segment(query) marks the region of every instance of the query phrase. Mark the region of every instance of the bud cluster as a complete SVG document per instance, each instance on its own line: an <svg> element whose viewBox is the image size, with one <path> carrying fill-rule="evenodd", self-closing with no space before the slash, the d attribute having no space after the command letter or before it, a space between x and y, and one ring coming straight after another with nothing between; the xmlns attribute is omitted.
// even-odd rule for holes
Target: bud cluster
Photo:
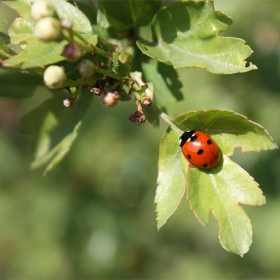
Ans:
<svg viewBox="0 0 280 280"><path fill-rule="evenodd" d="M44 0L38 0L32 4L31 9L31 17L38 22L35 27L35 31L34 33L35 37L42 41L47 42L60 42L64 37L62 32L63 28L70 31L73 25L68 19L59 20L56 13L55 9L53 5L50 1Z"/></svg>

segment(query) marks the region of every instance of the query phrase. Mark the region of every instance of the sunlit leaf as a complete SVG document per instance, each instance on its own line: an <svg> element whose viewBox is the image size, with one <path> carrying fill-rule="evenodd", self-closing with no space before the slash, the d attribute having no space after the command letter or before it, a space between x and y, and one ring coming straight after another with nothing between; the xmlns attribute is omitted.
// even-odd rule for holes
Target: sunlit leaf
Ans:
<svg viewBox="0 0 280 280"><path fill-rule="evenodd" d="M165 224L167 219L170 217L177 208L185 192L185 175L182 169L181 162L181 151L178 144L178 134L169 128L164 135L161 140L160 146L158 178L158 185L156 193L155 202L157 205L156 212L157 210L157 223L158 229Z"/></svg>
<svg viewBox="0 0 280 280"><path fill-rule="evenodd" d="M209 216L211 211L219 223L219 238L222 246L229 251L241 255L245 254L248 250L252 242L252 228L250 220L240 205L241 204L256 206L265 204L265 198L262 193L257 184L250 175L238 165L230 160L228 157L224 156L221 164L217 167L210 171L202 171L196 168L188 168L187 175L187 195L190 202L190 205L198 219L205 225L209 223Z"/></svg>
<svg viewBox="0 0 280 280"><path fill-rule="evenodd" d="M218 144L223 153L227 155L232 155L234 148L239 147L241 148L243 152L264 150L277 148L277 146L266 130L260 125L250 120L246 117L240 114L227 110L222 110L215 109L211 110L202 110L187 112L175 118L174 123L183 130L191 130L191 129L204 131L210 134Z"/></svg>
<svg viewBox="0 0 280 280"><path fill-rule="evenodd" d="M182 155L178 140L183 130L190 129L202 130L208 132L216 141L222 153L232 154L235 147L240 147L245 151L257 151L278 148L267 132L261 126L234 112L222 110L202 110L194 112L189 112L172 119L178 128L174 129L169 128L163 136L161 140L159 160L158 186L156 195L158 227L161 227L174 212L179 204L187 186L187 195L194 213L203 224L208 224L211 211L220 223L219 235L222 246L227 250L242 255L247 252L252 241L252 232L250 220L239 204L258 206L265 203L265 198L252 177L237 164L232 162L226 155L222 156L220 162L217 167L207 170L202 170L191 166Z"/></svg>
<svg viewBox="0 0 280 280"><path fill-rule="evenodd" d="M155 16L152 22L152 26L153 42L141 40L136 43L143 53L164 63L172 65L176 68L189 67L195 67L204 68L211 72L216 73L229 74L241 72L246 72L257 68L255 65L246 63L245 59L250 56L252 52L249 46L247 46L243 40L236 38L218 36L220 32L229 28L232 22L230 18L220 12L215 12L211 0L197 2L193 1L176 2L162 8Z"/></svg>

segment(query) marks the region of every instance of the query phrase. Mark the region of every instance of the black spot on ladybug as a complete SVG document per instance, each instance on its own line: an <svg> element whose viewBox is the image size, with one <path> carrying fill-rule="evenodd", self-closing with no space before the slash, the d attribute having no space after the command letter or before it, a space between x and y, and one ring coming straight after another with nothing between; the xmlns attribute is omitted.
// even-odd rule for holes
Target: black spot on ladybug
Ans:
<svg viewBox="0 0 280 280"><path fill-rule="evenodd" d="M189 154L187 155L188 159L191 159L191 155Z"/></svg>
<svg viewBox="0 0 280 280"><path fill-rule="evenodd" d="M198 156L199 155L203 154L204 150L203 149L199 149L197 152Z"/></svg>
<svg viewBox="0 0 280 280"><path fill-rule="evenodd" d="M204 163L202 167L205 168L207 167L207 163L205 163L205 165Z"/></svg>
<svg viewBox="0 0 280 280"><path fill-rule="evenodd" d="M207 141L208 146L209 145L213 144L212 143L212 142L209 138Z"/></svg>

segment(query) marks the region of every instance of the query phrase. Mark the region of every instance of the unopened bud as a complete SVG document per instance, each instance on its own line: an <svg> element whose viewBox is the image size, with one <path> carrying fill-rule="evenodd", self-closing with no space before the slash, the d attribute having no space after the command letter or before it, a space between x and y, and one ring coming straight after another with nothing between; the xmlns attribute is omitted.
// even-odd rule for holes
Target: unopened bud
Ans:
<svg viewBox="0 0 280 280"><path fill-rule="evenodd" d="M63 103L64 106L68 108L73 106L75 99L73 98L64 98Z"/></svg>
<svg viewBox="0 0 280 280"><path fill-rule="evenodd" d="M102 92L102 89L96 87L92 87L90 90L90 92L98 96L100 96Z"/></svg>
<svg viewBox="0 0 280 280"><path fill-rule="evenodd" d="M148 97L146 97L142 99L141 103L145 106L150 106L152 103L151 99Z"/></svg>
<svg viewBox="0 0 280 280"><path fill-rule="evenodd" d="M140 124L144 122L146 122L146 118L145 114L141 111L136 111L136 112L130 115L129 118L130 121L139 125Z"/></svg>
<svg viewBox="0 0 280 280"><path fill-rule="evenodd" d="M52 17L47 17L40 19L37 23L35 27L35 37L45 42L57 41L61 41L62 39L62 31L61 26L59 20L56 19Z"/></svg>
<svg viewBox="0 0 280 280"><path fill-rule="evenodd" d="M118 92L116 91L112 92L103 92L101 98L104 105L108 107L112 107L116 106L120 98L120 96Z"/></svg>
<svg viewBox="0 0 280 280"><path fill-rule="evenodd" d="M79 47L76 43L70 43L65 46L63 51L62 54L68 61L75 61L79 59L81 55L81 51Z"/></svg>
<svg viewBox="0 0 280 280"><path fill-rule="evenodd" d="M126 52L124 52L120 54L118 58L120 61L121 62L124 64L130 62L132 57L130 53Z"/></svg>
<svg viewBox="0 0 280 280"><path fill-rule="evenodd" d="M37 21L43 18L48 17L53 17L55 14L55 10L53 5L51 2L43 0L39 0L41 1L36 1L31 7L31 17Z"/></svg>
<svg viewBox="0 0 280 280"><path fill-rule="evenodd" d="M53 65L51 66L50 66L45 70L43 78L46 86L52 89L55 89L62 88L65 84L67 80L67 76L66 75L63 67Z"/></svg>
<svg viewBox="0 0 280 280"><path fill-rule="evenodd" d="M92 76L93 75L95 71L95 67L94 63L90 60L89 59L86 59L82 60L78 67L79 73L80 71L81 76L86 77Z"/></svg>

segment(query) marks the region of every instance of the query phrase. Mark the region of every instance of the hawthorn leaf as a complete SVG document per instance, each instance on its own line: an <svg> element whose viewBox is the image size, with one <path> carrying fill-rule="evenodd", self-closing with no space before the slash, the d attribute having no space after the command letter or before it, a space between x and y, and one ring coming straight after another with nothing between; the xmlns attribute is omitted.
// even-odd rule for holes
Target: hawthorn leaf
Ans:
<svg viewBox="0 0 280 280"><path fill-rule="evenodd" d="M219 166L209 171L207 170L202 171L193 167L187 169L186 179L187 183L187 195L190 205L196 216L200 220L203 225L208 225L211 211L219 223L219 237L222 247L229 251L241 255L241 256L247 252L252 242L252 228L250 220L242 208L240 204L256 206L265 204L265 198L262 193L257 184L249 174L238 165L230 160L227 156L225 156Z"/></svg>
<svg viewBox="0 0 280 280"><path fill-rule="evenodd" d="M91 103L92 98L92 94L83 91L75 102L73 107L69 108L64 107L62 103L63 96L66 92L54 91L56 96L46 101L38 107L25 116L22 121L22 130L27 133L34 135L35 158L31 165L31 168L38 168L44 165L49 164L45 170L44 174L46 174L61 161L70 149L70 148L77 136L78 130L84 115Z"/></svg>
<svg viewBox="0 0 280 280"><path fill-rule="evenodd" d="M192 67L204 68L210 72L218 74L228 74L251 71L258 68L256 66L245 61L252 53L250 47L246 45L244 40L238 38L226 37L220 37L219 33L226 30L230 27L232 20L221 12L215 11L211 0L204 1L188 1L176 2L164 7L157 12L153 19L151 28L154 41L150 42L145 40L136 41L138 46L144 54L150 57L155 58L161 62L171 65L175 68Z"/></svg>
<svg viewBox="0 0 280 280"><path fill-rule="evenodd" d="M120 30L126 30L137 27L146 25L151 22L153 16L159 9L161 4L161 0L145 1L147 0L136 0L138 1L132 0L123 1L117 0L103 0L102 3L105 15L108 21L113 28Z"/></svg>
<svg viewBox="0 0 280 280"><path fill-rule="evenodd" d="M45 154L41 157L38 158L33 161L31 165L31 169L35 169L42 166L43 165L47 164L47 168L46 166L43 176L47 175L65 156L69 151L76 138L78 134L78 131L81 125L81 121L77 123L72 132L66 135L58 144Z"/></svg>
<svg viewBox="0 0 280 280"><path fill-rule="evenodd" d="M278 148L277 146L267 131L260 125L250 120L246 117L242 115L229 110L209 109L211 110L203 110L191 111L180 115L173 119L174 124L183 130L201 130L210 134L213 139L217 142L221 150L224 154L229 156L233 154L234 148L239 147L241 148L242 152L257 151L272 149Z"/></svg>
<svg viewBox="0 0 280 280"><path fill-rule="evenodd" d="M40 41L34 37L27 40L28 46L24 49L18 54L4 61L4 65L7 67L13 67L22 64L22 69L34 68L37 67L57 63L66 59L61 54L64 48L67 43L66 41L58 42L60 43L55 42L51 42L47 43Z"/></svg>
<svg viewBox="0 0 280 280"><path fill-rule="evenodd" d="M179 147L178 140L179 137L177 132L169 128L165 133L162 138L160 144L159 164L158 169L158 179L157 181L158 185L156 193L155 202L157 205L156 209L157 215L157 227L159 228L165 224L167 219L170 217L177 208L180 203L183 196L185 192L185 174L182 169L181 158L181 151Z"/></svg>
<svg viewBox="0 0 280 280"><path fill-rule="evenodd" d="M239 204L243 204L257 206L265 203L265 198L252 177L238 165L230 160L227 156L232 154L235 147L240 147L244 151L257 151L278 148L273 140L264 128L241 115L228 110L201 110L188 112L176 117L172 121L174 125L166 131L161 140L159 156L158 186L156 191L157 215L157 222L158 228L165 224L168 218L174 213L182 198L187 186L187 197L195 214L203 224L209 224L209 215L211 210L220 223L219 237L222 245L226 250L242 255L247 252L252 240L251 222ZM183 131L189 129L202 130L209 133L216 141L222 154L220 163L215 168L208 170L202 170L191 166L183 156L178 141Z"/></svg>
<svg viewBox="0 0 280 280"><path fill-rule="evenodd" d="M34 29L37 22L30 17L30 9L31 11L30 1L26 0L20 0L18 1L6 1L5 3L16 10L22 17L15 19L9 30L9 34L12 44L17 44L22 46L22 51L16 55L5 60L3 64L7 67L14 67L21 64L23 70L24 69L38 67L56 63L66 59L61 55L65 46L68 42L64 40L60 42L48 42L48 43L41 41L34 37ZM77 8L63 0L50 0L53 4L60 19L61 18L65 18L69 20L73 23L73 29L82 37L93 45L97 45L97 35L92 34L92 28L90 23L86 16Z"/></svg>

